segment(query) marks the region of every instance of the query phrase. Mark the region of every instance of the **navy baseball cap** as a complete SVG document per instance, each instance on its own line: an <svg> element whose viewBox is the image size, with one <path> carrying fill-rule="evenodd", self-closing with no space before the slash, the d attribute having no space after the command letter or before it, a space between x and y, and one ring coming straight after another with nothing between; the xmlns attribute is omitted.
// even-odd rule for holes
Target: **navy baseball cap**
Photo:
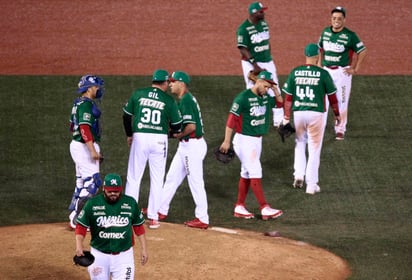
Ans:
<svg viewBox="0 0 412 280"><path fill-rule="evenodd" d="M113 173L109 174L107 174L104 179L104 189L108 191L122 191L123 186L122 185L122 181L121 177L117 174Z"/></svg>
<svg viewBox="0 0 412 280"><path fill-rule="evenodd" d="M343 7L339 6L335 7L331 12L332 15L334 12L338 12L342 13L345 18L346 16L346 11Z"/></svg>
<svg viewBox="0 0 412 280"><path fill-rule="evenodd" d="M251 3L248 10L250 15L251 15L258 12L262 10L263 11L267 10L268 8L269 7L264 7L262 3L260 2L255 2Z"/></svg>

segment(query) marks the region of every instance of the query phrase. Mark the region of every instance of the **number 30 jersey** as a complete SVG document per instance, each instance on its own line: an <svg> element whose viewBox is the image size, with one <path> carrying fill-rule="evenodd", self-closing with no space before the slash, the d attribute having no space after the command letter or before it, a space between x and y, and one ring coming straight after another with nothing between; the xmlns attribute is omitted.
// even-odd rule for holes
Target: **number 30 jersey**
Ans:
<svg viewBox="0 0 412 280"><path fill-rule="evenodd" d="M293 69L289 75L287 80L282 89L285 94L292 95L293 98L292 111L310 111L325 112L325 97L336 92L336 87L330 75L326 70L314 65L302 65Z"/></svg>
<svg viewBox="0 0 412 280"><path fill-rule="evenodd" d="M175 125L181 123L182 121L181 115L176 102L174 98L158 88L154 87L149 87L147 88L139 89L134 92L122 110L126 113L133 116L133 132L168 134L169 124Z"/></svg>

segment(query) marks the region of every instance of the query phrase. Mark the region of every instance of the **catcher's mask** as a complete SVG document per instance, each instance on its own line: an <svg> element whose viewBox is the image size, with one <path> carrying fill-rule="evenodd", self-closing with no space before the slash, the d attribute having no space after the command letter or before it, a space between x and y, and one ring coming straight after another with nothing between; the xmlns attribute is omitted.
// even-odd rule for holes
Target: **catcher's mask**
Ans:
<svg viewBox="0 0 412 280"><path fill-rule="evenodd" d="M78 88L77 93L82 93L86 92L89 87L95 86L99 87L96 94L96 98L98 98L98 99L102 97L104 93L104 80L101 78L97 76L93 75L85 75L80 78L80 80L78 84Z"/></svg>

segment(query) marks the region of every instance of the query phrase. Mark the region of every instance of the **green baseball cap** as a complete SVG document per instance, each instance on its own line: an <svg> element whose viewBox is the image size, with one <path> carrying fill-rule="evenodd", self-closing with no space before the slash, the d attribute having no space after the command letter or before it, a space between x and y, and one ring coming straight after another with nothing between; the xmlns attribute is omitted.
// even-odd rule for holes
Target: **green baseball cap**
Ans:
<svg viewBox="0 0 412 280"><path fill-rule="evenodd" d="M312 43L308 44L305 48L304 53L306 57L312 57L318 55L319 55L319 49L318 45L314 43Z"/></svg>
<svg viewBox="0 0 412 280"><path fill-rule="evenodd" d="M104 186L105 190L110 191L121 191L123 187L122 185L122 181L121 177L118 174L112 173L111 174L107 174L104 179Z"/></svg>
<svg viewBox="0 0 412 280"><path fill-rule="evenodd" d="M273 81L273 77L272 73L269 72L264 70L259 73L257 77L258 79L262 79L268 82L273 85L277 83Z"/></svg>
<svg viewBox="0 0 412 280"><path fill-rule="evenodd" d="M169 77L169 75L167 71L162 69L158 69L154 71L152 81L160 82L167 81Z"/></svg>
<svg viewBox="0 0 412 280"><path fill-rule="evenodd" d="M345 18L346 16L346 11L343 7L339 6L335 7L331 12L332 15L334 12L338 12L342 13Z"/></svg>
<svg viewBox="0 0 412 280"><path fill-rule="evenodd" d="M174 71L169 79L169 81L173 82L176 81L181 81L185 83L187 85L189 85L190 81L190 78L187 73L180 71Z"/></svg>
<svg viewBox="0 0 412 280"><path fill-rule="evenodd" d="M261 2L254 2L249 5L249 9L248 10L250 15L258 12L262 10L264 11L268 9L266 6L265 8Z"/></svg>

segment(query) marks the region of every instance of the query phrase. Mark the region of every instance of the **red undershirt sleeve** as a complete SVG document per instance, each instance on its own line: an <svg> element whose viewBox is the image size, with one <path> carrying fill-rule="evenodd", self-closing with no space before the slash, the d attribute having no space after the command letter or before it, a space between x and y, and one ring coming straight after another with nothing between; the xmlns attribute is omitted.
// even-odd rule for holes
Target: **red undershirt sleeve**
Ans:
<svg viewBox="0 0 412 280"><path fill-rule="evenodd" d="M145 233L145 229L143 225L138 225L140 226L133 226L134 233L138 236L139 236Z"/></svg>
<svg viewBox="0 0 412 280"><path fill-rule="evenodd" d="M230 128L235 129L236 124L238 117L235 115L231 113L230 112L227 120L226 126Z"/></svg>
<svg viewBox="0 0 412 280"><path fill-rule="evenodd" d="M93 137L90 128L90 126L85 124L81 124L80 127L80 129L81 135L85 143L86 142L93 141Z"/></svg>
<svg viewBox="0 0 412 280"><path fill-rule="evenodd" d="M285 95L284 108L284 118L288 120L290 119L290 115L291 111L293 98L292 95L287 94Z"/></svg>
<svg viewBox="0 0 412 280"><path fill-rule="evenodd" d="M328 95L328 99L335 116L339 116L340 115L338 101L336 95L337 94L331 94L333 95Z"/></svg>
<svg viewBox="0 0 412 280"><path fill-rule="evenodd" d="M76 224L75 233L76 234L84 236L86 236L87 230L87 228L79 224Z"/></svg>

